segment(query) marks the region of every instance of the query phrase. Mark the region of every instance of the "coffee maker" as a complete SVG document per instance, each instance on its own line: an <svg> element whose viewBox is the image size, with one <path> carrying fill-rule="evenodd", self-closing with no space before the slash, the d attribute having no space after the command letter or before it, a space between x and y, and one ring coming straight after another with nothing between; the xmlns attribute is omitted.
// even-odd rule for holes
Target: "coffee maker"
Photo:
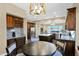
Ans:
<svg viewBox="0 0 79 59"><path fill-rule="evenodd" d="M13 29L11 30L12 36L13 37L17 36L15 34L15 30Z"/></svg>

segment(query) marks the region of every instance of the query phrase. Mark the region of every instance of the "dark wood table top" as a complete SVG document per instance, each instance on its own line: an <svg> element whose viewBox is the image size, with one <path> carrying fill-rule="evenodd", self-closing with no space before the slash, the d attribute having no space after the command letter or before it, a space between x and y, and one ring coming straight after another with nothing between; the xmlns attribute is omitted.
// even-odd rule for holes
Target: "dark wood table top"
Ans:
<svg viewBox="0 0 79 59"><path fill-rule="evenodd" d="M39 56L50 55L54 53L55 53L56 49L56 46L53 44L48 42L40 41L36 41L38 42L34 42L26 44L23 46L23 52L25 55L34 56Z"/></svg>

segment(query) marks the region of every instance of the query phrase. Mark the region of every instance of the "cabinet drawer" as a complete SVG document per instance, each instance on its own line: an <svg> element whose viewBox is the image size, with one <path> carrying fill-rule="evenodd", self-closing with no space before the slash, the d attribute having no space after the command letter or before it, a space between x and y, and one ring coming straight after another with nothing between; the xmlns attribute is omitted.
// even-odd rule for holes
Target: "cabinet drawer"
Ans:
<svg viewBox="0 0 79 59"><path fill-rule="evenodd" d="M25 37L19 37L21 38L16 38L16 42L17 48L21 48L25 43Z"/></svg>

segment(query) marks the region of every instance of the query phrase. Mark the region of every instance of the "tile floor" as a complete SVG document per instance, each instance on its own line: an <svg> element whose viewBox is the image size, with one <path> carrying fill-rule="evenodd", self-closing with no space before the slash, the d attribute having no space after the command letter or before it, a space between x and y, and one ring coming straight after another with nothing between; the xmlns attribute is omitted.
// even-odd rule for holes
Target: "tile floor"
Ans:
<svg viewBox="0 0 79 59"><path fill-rule="evenodd" d="M35 37L31 37L31 42L39 41L39 38Z"/></svg>

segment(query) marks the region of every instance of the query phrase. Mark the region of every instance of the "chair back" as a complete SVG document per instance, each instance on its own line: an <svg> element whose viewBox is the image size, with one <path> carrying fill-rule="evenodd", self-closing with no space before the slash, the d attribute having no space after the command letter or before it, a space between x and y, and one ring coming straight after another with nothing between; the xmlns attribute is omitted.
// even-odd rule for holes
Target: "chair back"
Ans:
<svg viewBox="0 0 79 59"><path fill-rule="evenodd" d="M7 56L13 56L17 54L16 51L16 43L13 43L6 48Z"/></svg>
<svg viewBox="0 0 79 59"><path fill-rule="evenodd" d="M63 52L65 52L66 42L63 43L59 41L58 40L56 44L63 49Z"/></svg>

